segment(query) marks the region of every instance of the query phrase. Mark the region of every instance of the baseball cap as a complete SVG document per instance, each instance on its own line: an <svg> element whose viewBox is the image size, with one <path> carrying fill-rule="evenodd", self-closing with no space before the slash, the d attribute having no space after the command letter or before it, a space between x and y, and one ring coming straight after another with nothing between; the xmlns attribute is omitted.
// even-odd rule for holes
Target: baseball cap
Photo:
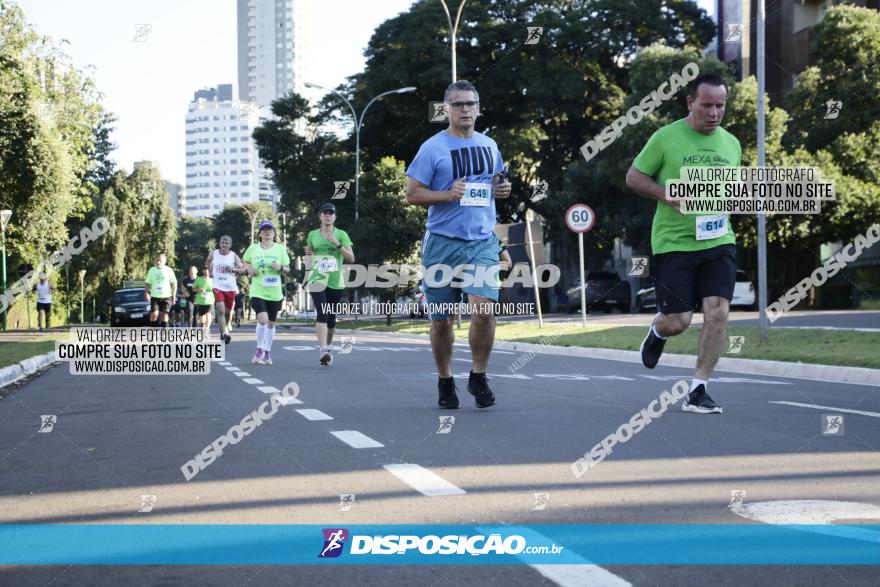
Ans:
<svg viewBox="0 0 880 587"><path fill-rule="evenodd" d="M336 209L335 205L329 202L325 202L327 203L322 204L319 210L319 213L322 213L326 211L331 211L335 214L336 213Z"/></svg>
<svg viewBox="0 0 880 587"><path fill-rule="evenodd" d="M274 230L275 230L274 224L270 221L269 220L265 220L261 222L259 226L259 230L261 231L268 228Z"/></svg>

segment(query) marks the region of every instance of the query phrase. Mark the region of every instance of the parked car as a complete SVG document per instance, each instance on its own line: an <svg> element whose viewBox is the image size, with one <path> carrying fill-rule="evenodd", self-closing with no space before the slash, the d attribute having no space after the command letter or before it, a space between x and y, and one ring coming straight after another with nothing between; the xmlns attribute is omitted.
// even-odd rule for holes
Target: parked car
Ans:
<svg viewBox="0 0 880 587"><path fill-rule="evenodd" d="M754 286L752 282L745 271L741 270L737 270L736 275L736 280L732 299L730 303L731 307L737 306L751 308L755 307L756 298Z"/></svg>
<svg viewBox="0 0 880 587"><path fill-rule="evenodd" d="M111 318L110 322L112 326L121 326L145 324L149 324L150 310L150 303L146 299L144 288L124 288L115 291L111 300Z"/></svg>
<svg viewBox="0 0 880 587"><path fill-rule="evenodd" d="M739 307L754 308L755 306L756 298L753 284L744 270L737 270L736 275L736 280L733 295L730 305ZM641 289L636 293L636 307L638 312L657 311L656 292L654 286Z"/></svg>
<svg viewBox="0 0 880 587"><path fill-rule="evenodd" d="M656 312L657 310L656 292L655 287L651 286L652 287L643 288L637 291L636 296L636 306L637 312Z"/></svg>
<svg viewBox="0 0 880 587"><path fill-rule="evenodd" d="M630 283L622 279L615 273L607 271L593 271L586 273L586 284L585 289L587 310L601 308L608 314L616 307L623 313L628 313L630 305ZM580 279L573 283L571 288L566 291L568 312L578 312L581 306L580 291Z"/></svg>

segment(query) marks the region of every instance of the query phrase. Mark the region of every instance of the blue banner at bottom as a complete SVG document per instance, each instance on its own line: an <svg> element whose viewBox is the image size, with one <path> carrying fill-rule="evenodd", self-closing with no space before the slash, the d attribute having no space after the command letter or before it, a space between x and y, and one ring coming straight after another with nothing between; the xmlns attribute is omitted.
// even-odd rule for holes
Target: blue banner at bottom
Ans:
<svg viewBox="0 0 880 587"><path fill-rule="evenodd" d="M436 564L577 564L632 565L880 565L880 525L568 525L500 526L448 525L155 525L0 525L0 565L171 565Z"/></svg>

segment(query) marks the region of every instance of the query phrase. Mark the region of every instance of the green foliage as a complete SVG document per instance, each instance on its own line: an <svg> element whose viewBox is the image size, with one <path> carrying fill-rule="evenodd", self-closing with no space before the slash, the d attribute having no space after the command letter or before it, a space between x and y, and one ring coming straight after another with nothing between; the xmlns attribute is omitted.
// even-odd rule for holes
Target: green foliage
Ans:
<svg viewBox="0 0 880 587"><path fill-rule="evenodd" d="M184 216L179 219L177 230L177 239L175 243L175 256L180 273L184 274L192 265L200 270L205 264L205 260L210 252L217 247L218 238L214 234L214 223L211 219L203 218L193 218Z"/></svg>
<svg viewBox="0 0 880 587"><path fill-rule="evenodd" d="M814 30L815 37L811 49L814 66L802 72L787 99L788 110L793 117L786 139L789 150L803 146L811 152L827 145L846 133L858 133L880 119L880 70L877 66L880 61L880 14L877 10L841 5L830 9ZM825 119L828 100L843 102L839 117L832 119Z"/></svg>
<svg viewBox="0 0 880 587"><path fill-rule="evenodd" d="M151 166L141 166L128 176L121 171L116 173L109 185L95 200L95 207L87 221L103 216L109 220L109 230L71 262L71 273L80 268L87 268L87 292L99 292L99 299L105 299L126 280L143 279L159 253L166 253L171 268L177 268L175 261L175 243L177 235L172 212L167 204L167 193L158 170Z"/></svg>
<svg viewBox="0 0 880 587"><path fill-rule="evenodd" d="M236 252L241 256L252 242L256 242L259 224L264 220L270 220L276 227L277 236L280 240L281 230L278 216L268 202L250 202L242 205L226 205L222 211L213 218L212 224L209 232L210 238L214 243L219 243L220 238L225 235L229 235L232 239L232 250ZM207 253L206 252L198 266L202 266ZM250 232L253 225L253 234Z"/></svg>

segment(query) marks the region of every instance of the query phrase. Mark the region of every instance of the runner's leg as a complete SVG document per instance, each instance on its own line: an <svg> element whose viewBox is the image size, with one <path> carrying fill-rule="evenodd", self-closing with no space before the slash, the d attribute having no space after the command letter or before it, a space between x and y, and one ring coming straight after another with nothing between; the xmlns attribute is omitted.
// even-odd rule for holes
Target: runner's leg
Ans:
<svg viewBox="0 0 880 587"><path fill-rule="evenodd" d="M431 325L430 338L432 351L440 379L450 378L453 376L451 368L451 358L453 349L454 337L453 324L454 316L448 316L441 320L432 320Z"/></svg>
<svg viewBox="0 0 880 587"><path fill-rule="evenodd" d="M480 296L469 294L468 300L474 311L471 315L469 334L469 341L471 349L473 362L472 371L476 373L485 373L487 368L494 340L496 325L496 318L491 307L493 303L490 299Z"/></svg>
<svg viewBox="0 0 880 587"><path fill-rule="evenodd" d="M722 297L712 296L703 299L703 305L704 321L699 340L699 351L696 368L695 379L704 381L708 381L724 348L726 333L726 326L729 313L729 300Z"/></svg>

